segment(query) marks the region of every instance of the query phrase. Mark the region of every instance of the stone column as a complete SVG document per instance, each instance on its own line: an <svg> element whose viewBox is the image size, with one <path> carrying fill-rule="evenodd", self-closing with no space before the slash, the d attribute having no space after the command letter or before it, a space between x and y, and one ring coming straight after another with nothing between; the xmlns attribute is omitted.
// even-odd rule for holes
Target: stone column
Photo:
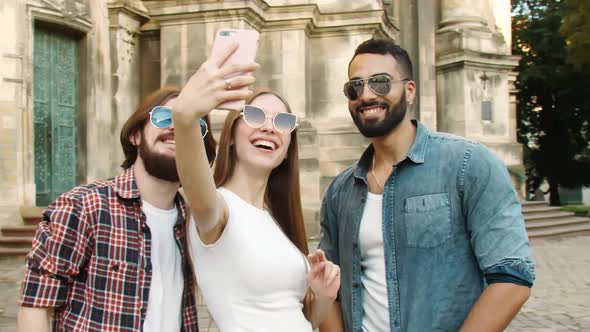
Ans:
<svg viewBox="0 0 590 332"><path fill-rule="evenodd" d="M26 53L26 26L27 20L25 8L26 4L22 1L11 1L0 5L0 28L4 32L3 37L0 41L0 90L0 194L0 226L16 223L19 219L18 207L24 203L29 204L34 203L34 179L30 182L27 170L24 165L26 159L32 159L32 153L28 154L24 143L29 136L29 128L28 115L33 112L27 112L27 84L25 70L27 64L32 63ZM27 201L27 191L32 193Z"/></svg>
<svg viewBox="0 0 590 332"><path fill-rule="evenodd" d="M112 103L112 121L111 128L113 135L116 139L115 145L118 146L119 133L124 123L135 110L140 100L140 47L139 30L141 25L149 20L146 9L140 1L108 0L108 10L110 25L110 44ZM124 157L121 149L117 149L111 165L112 169L117 170Z"/></svg>
<svg viewBox="0 0 590 332"><path fill-rule="evenodd" d="M488 0L440 0L441 10L441 14L440 29L460 28L481 29L487 29L487 18L489 14L489 5Z"/></svg>
<svg viewBox="0 0 590 332"><path fill-rule="evenodd" d="M511 88L512 70L518 63L518 58L510 55L504 35L496 30L495 25L487 23L496 21L495 15L511 16L509 8L492 13L490 0L465 1L449 0L442 0L440 29L436 33L437 90L438 116L439 130L456 134L484 143L493 150L509 166L522 164L522 147L516 142L515 131L515 113L511 103Z"/></svg>

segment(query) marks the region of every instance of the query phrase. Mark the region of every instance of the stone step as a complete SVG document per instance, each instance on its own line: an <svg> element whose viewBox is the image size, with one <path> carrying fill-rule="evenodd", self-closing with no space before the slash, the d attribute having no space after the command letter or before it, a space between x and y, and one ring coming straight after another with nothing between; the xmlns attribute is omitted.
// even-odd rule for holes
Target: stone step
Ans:
<svg viewBox="0 0 590 332"><path fill-rule="evenodd" d="M538 213L542 213L560 211L562 207L556 207L541 205L534 205L532 206L523 206L522 211L525 216L528 214Z"/></svg>
<svg viewBox="0 0 590 332"><path fill-rule="evenodd" d="M576 215L575 214L571 212L561 211L557 211L559 212L542 213L528 214L524 216L525 222L534 222L544 220L561 219L566 218L573 217Z"/></svg>
<svg viewBox="0 0 590 332"><path fill-rule="evenodd" d="M586 224L590 225L590 218L571 217L569 218L550 220L546 220L526 223L526 230L533 230L545 228L545 229L549 228L565 226L569 225L582 224Z"/></svg>
<svg viewBox="0 0 590 332"><path fill-rule="evenodd" d="M549 204L547 202L543 201L522 201L522 206L536 206L545 205L549 206Z"/></svg>
<svg viewBox="0 0 590 332"><path fill-rule="evenodd" d="M30 250L32 243L33 237L31 236L10 236L12 237L4 236L0 236L0 247L17 248L27 248Z"/></svg>
<svg viewBox="0 0 590 332"><path fill-rule="evenodd" d="M34 236L36 230L38 226L36 225L22 225L20 226L5 226L0 229L2 235L7 237L24 236L30 237Z"/></svg>
<svg viewBox="0 0 590 332"><path fill-rule="evenodd" d="M22 256L26 255L30 252L30 248L16 248L0 247L0 258L13 257L18 256Z"/></svg>
<svg viewBox="0 0 590 332"><path fill-rule="evenodd" d="M528 235L530 239L538 238L542 238L559 236L564 235L581 235L590 234L590 223L586 223L582 224L577 224L565 226L553 227L547 228L543 228L527 231Z"/></svg>
<svg viewBox="0 0 590 332"><path fill-rule="evenodd" d="M23 220L24 225L36 225L41 221L43 216L42 217L43 212L46 208L47 207L28 206L24 206L20 208L20 212Z"/></svg>

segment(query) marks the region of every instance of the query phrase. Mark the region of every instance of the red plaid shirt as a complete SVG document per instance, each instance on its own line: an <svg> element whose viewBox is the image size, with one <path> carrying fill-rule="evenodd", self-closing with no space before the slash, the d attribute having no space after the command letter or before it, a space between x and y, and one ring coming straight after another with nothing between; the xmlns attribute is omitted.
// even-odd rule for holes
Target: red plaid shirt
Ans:
<svg viewBox="0 0 590 332"><path fill-rule="evenodd" d="M34 237L32 249L26 260L26 271L19 305L28 307L54 308L54 331L141 331L146 315L151 278L151 237L141 205L140 194L136 184L132 167L117 177L76 188L62 195L48 207ZM185 238L184 222L186 213L186 205L178 193L174 199L180 214L175 229L176 240L183 260L184 286L182 309L182 332L198 331L196 306L193 290L193 272L188 261Z"/></svg>

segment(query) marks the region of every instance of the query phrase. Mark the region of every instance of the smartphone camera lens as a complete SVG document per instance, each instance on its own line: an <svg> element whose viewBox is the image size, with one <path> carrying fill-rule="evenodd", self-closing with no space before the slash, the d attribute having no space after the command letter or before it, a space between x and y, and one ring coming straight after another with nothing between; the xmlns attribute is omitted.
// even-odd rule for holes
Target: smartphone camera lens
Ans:
<svg viewBox="0 0 590 332"><path fill-rule="evenodd" d="M224 37L229 36L231 35L231 31L229 31L225 30L227 31L222 31L221 30L220 35Z"/></svg>

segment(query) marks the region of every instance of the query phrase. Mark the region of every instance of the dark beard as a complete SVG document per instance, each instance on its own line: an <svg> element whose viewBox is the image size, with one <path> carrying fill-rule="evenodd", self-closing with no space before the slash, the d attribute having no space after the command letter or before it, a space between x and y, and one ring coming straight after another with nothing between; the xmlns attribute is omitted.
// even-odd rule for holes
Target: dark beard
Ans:
<svg viewBox="0 0 590 332"><path fill-rule="evenodd" d="M142 132L141 142L138 148L138 152L142 159L146 170L148 174L159 179L171 182L179 182L179 178L176 166L175 158L173 158L155 153L148 148L145 137Z"/></svg>
<svg viewBox="0 0 590 332"><path fill-rule="evenodd" d="M407 109L406 93L404 88L403 93L398 103L392 106L385 102L374 101L372 102L364 103L358 106L355 111L351 111L351 115L355 124L363 136L371 138L376 137L385 136L397 127L402 121L406 115ZM385 117L383 120L376 119L362 120L360 116L360 109L364 107L369 107L371 106L379 106L385 108L386 112Z"/></svg>

